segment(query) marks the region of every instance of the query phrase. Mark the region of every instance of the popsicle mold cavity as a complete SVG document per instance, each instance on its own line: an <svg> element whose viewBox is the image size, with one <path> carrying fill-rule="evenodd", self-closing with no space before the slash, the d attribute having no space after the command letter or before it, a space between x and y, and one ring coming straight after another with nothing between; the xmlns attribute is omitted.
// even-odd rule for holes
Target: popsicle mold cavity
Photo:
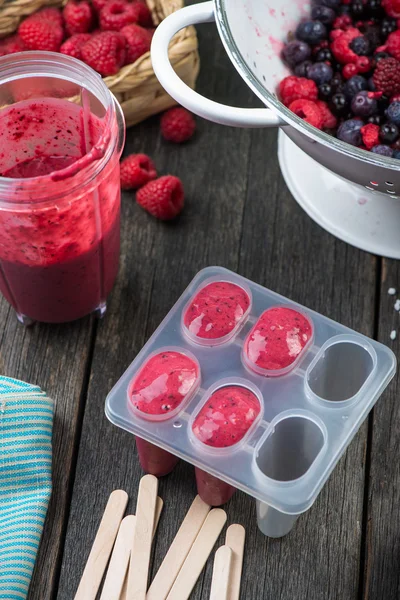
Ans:
<svg viewBox="0 0 400 600"><path fill-rule="evenodd" d="M192 432L196 439L203 444L212 448L226 448L234 446L243 439L258 419L261 410L260 401L255 393L242 385L225 385L212 392L208 397L193 421Z"/></svg>
<svg viewBox="0 0 400 600"><path fill-rule="evenodd" d="M182 326L185 333L193 342L203 345L218 345L229 341L239 330L244 323L249 313L251 306L251 297L250 293L237 284L227 281L213 281L200 289L183 312Z"/></svg>
<svg viewBox="0 0 400 600"><path fill-rule="evenodd" d="M306 379L307 384L312 393L320 399L330 402L341 402L351 400L362 388L371 374L374 368L373 350L369 351L363 346L358 343L343 340L330 343L323 348L315 358L308 371Z"/></svg>
<svg viewBox="0 0 400 600"><path fill-rule="evenodd" d="M269 478L279 482L287 482L295 480L303 476L311 467L324 446L324 435L320 427L313 420L300 416L288 416L278 421L263 440L256 451L255 463L261 473Z"/></svg>
<svg viewBox="0 0 400 600"><path fill-rule="evenodd" d="M278 376L286 374L296 366L312 343L313 337L313 326L311 320L303 314L293 309L286 307L273 307L263 312L245 340L242 357L245 365L253 371L266 376Z"/></svg>
<svg viewBox="0 0 400 600"><path fill-rule="evenodd" d="M167 349L150 356L133 379L128 390L129 401L134 410L143 417L152 420L166 420L177 414L187 403L196 392L200 384L200 366L195 357L182 351Z"/></svg>

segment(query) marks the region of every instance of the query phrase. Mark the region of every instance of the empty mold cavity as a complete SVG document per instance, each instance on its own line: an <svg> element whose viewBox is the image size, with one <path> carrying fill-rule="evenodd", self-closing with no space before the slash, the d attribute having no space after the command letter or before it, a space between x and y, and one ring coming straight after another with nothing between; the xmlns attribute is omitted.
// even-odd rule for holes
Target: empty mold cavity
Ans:
<svg viewBox="0 0 400 600"><path fill-rule="evenodd" d="M316 459L324 446L324 435L319 426L313 421L307 418L299 416L291 416L278 421L258 450L256 457L256 465L263 475L280 482L287 482L295 480L305 475Z"/></svg>
<svg viewBox="0 0 400 600"><path fill-rule="evenodd" d="M341 341L333 344L322 350L313 363L307 376L307 382L310 389L315 395L324 400L332 402L339 402L351 399L358 393L369 377L374 367L374 361L369 351L359 344L347 341Z"/></svg>

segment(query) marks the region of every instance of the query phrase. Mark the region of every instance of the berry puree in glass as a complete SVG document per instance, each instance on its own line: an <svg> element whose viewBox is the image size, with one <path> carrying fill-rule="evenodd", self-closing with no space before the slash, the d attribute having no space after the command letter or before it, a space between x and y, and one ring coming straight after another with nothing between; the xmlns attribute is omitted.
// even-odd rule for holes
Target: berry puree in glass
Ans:
<svg viewBox="0 0 400 600"><path fill-rule="evenodd" d="M129 399L133 406L141 413L143 417L152 420L165 420L172 417L179 409L196 391L200 382L200 369L198 363L184 353L173 351L166 351L149 358L132 382L129 393ZM140 438L135 439L142 468L148 473L158 476L163 476L172 471L179 459L168 452Z"/></svg>
<svg viewBox="0 0 400 600"><path fill-rule="evenodd" d="M280 371L290 368L297 361L301 354L312 338L313 330L310 321L302 314L292 309L284 307L277 307L266 310L260 317L246 339L244 347L244 358L249 367L258 372L273 375L275 371Z"/></svg>
<svg viewBox="0 0 400 600"><path fill-rule="evenodd" d="M41 98L34 100L24 100L0 110L0 176L8 179L9 198L2 193L0 204L0 290L19 315L33 320L52 323L71 321L86 315L102 306L111 290L118 271L120 236L120 191L118 159L111 159L88 180L87 173L103 157L107 143L117 132L105 130L106 118L100 118L75 103L55 98Z"/></svg>
<svg viewBox="0 0 400 600"><path fill-rule="evenodd" d="M242 323L246 315L250 305L250 298L246 291L238 285L229 282L222 281L211 283L202 288L196 295L186 310L183 321L188 331L193 337L208 340L218 340L233 333L238 326Z"/></svg>
<svg viewBox="0 0 400 600"><path fill-rule="evenodd" d="M213 448L225 448L233 446L241 441L255 421L260 413L260 402L255 393L244 387L236 385L231 385L220 388L211 395L194 420L192 427L192 432L201 443ZM226 503L232 496L235 491L234 487L205 472L200 469L196 468L196 478L199 496L208 504L216 506Z"/></svg>

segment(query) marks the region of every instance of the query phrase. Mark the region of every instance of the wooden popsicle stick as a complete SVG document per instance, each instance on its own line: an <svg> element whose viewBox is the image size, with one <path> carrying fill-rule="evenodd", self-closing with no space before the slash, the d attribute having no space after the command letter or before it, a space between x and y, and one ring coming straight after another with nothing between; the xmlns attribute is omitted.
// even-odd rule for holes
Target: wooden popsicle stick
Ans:
<svg viewBox="0 0 400 600"><path fill-rule="evenodd" d="M226 521L227 516L224 510L217 508L211 510L205 520L195 541L192 546L184 563L167 597L167 600L187 600L199 576Z"/></svg>
<svg viewBox="0 0 400 600"><path fill-rule="evenodd" d="M165 600L203 524L210 510L210 506L203 502L199 496L196 496L183 521L146 595L146 600Z"/></svg>
<svg viewBox="0 0 400 600"><path fill-rule="evenodd" d="M214 560L212 580L210 596L210 600L228 600L229 584L231 570L232 550L229 546L225 545L217 549Z"/></svg>
<svg viewBox="0 0 400 600"><path fill-rule="evenodd" d="M95 600L100 585L125 511L128 500L128 496L126 492L122 490L115 490L111 494L108 501L83 573L78 589L75 596L75 600Z"/></svg>
<svg viewBox="0 0 400 600"><path fill-rule="evenodd" d="M231 573L229 583L229 589L228 600L239 600L243 559L245 540L245 530L243 526L238 524L233 524L228 527L226 534L226 538L225 542L232 550Z"/></svg>
<svg viewBox="0 0 400 600"><path fill-rule="evenodd" d="M161 515L163 509L164 503L161 497L157 496L156 502L155 517L153 532L153 540L156 533L159 522Z"/></svg>
<svg viewBox="0 0 400 600"><path fill-rule="evenodd" d="M109 565L100 600L119 600L122 589L128 568L131 550L132 540L134 533L136 517L133 515L129 515L122 520L112 554Z"/></svg>
<svg viewBox="0 0 400 600"><path fill-rule="evenodd" d="M146 596L152 540L154 528L157 498L158 482L157 478L151 475L145 475L140 481L136 513L136 525L132 543L129 572L128 577L127 600L145 600Z"/></svg>

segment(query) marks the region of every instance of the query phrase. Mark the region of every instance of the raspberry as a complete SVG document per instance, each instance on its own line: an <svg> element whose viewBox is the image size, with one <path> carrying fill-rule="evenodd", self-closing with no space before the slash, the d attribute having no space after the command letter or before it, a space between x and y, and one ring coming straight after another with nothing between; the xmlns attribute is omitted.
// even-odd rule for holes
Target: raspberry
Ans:
<svg viewBox="0 0 400 600"><path fill-rule="evenodd" d="M324 118L322 113L320 109L315 102L309 100L299 99L294 101L289 105L289 109L304 120L318 129L322 129Z"/></svg>
<svg viewBox="0 0 400 600"><path fill-rule="evenodd" d="M321 113L323 120L322 129L332 129L336 127L337 123L337 118L333 114L329 108L326 102L319 100L318 99L315 103L319 109Z"/></svg>
<svg viewBox="0 0 400 600"><path fill-rule="evenodd" d="M288 76L281 81L279 87L279 92L281 100L288 107L293 101L298 99L317 100L318 96L318 89L316 84L314 81L294 76Z"/></svg>
<svg viewBox="0 0 400 600"><path fill-rule="evenodd" d="M102 32L93 36L81 48L82 60L95 70L99 72L102 76L107 76L116 74L124 63L126 51L126 40L120 33L108 31L110 32Z"/></svg>
<svg viewBox="0 0 400 600"><path fill-rule="evenodd" d="M123 0L110 0L99 13L99 20L101 29L106 31L108 30L119 31L127 25L138 22L137 11L135 8L135 4L130 4Z"/></svg>
<svg viewBox="0 0 400 600"><path fill-rule="evenodd" d="M391 96L400 93L400 62L394 58L386 58L381 60L377 63L375 71L373 75L373 80L376 90L381 91L386 95Z"/></svg>
<svg viewBox="0 0 400 600"><path fill-rule="evenodd" d="M95 10L99 13L101 10L110 0L91 0L93 6Z"/></svg>
<svg viewBox="0 0 400 600"><path fill-rule="evenodd" d="M385 46L386 50L395 58L400 61L400 30L396 30L389 35Z"/></svg>
<svg viewBox="0 0 400 600"><path fill-rule="evenodd" d="M63 37L63 32L62 28L49 21L33 19L27 19L19 25L18 33L23 43L28 50L32 50L59 51Z"/></svg>
<svg viewBox="0 0 400 600"><path fill-rule="evenodd" d="M138 0L133 6L135 14L136 21L140 25L144 27L150 28L154 26L152 19L151 13L148 7L145 3Z"/></svg>
<svg viewBox="0 0 400 600"><path fill-rule="evenodd" d="M87 0L83 0L79 2L73 0L69 0L63 11L63 15L65 22L66 31L70 35L78 33L87 33L91 29L93 22L93 12L91 6Z"/></svg>
<svg viewBox="0 0 400 600"><path fill-rule="evenodd" d="M356 63L358 57L356 53L350 48L350 44L352 40L358 37L362 36L362 34L358 29L354 28L349 28L349 29L341 33L342 34L333 40L331 47L332 52L337 60L339 62L343 64L352 63Z"/></svg>
<svg viewBox="0 0 400 600"><path fill-rule="evenodd" d="M184 191L181 181L176 177L171 175L167 175L148 183L137 192L136 197L138 204L152 215L157 218L164 220L169 220L174 218L182 211L184 204Z"/></svg>
<svg viewBox="0 0 400 600"><path fill-rule="evenodd" d="M375 124L370 123L363 126L360 131L361 131L362 139L365 146L370 151L374 146L379 144L379 133L380 127Z"/></svg>
<svg viewBox="0 0 400 600"><path fill-rule="evenodd" d="M151 32L136 24L131 24L123 27L120 33L125 37L127 43L126 46L126 55L125 64L129 64L133 63L141 56L150 50L151 40Z"/></svg>
<svg viewBox="0 0 400 600"><path fill-rule="evenodd" d="M61 45L60 52L78 59L81 60L82 57L81 50L83 46L92 36L90 33L79 33L75 34L69 38Z"/></svg>
<svg viewBox="0 0 400 600"><path fill-rule="evenodd" d="M382 0L382 6L386 12L389 16L396 19L400 17L400 0Z"/></svg>
<svg viewBox="0 0 400 600"><path fill-rule="evenodd" d="M39 10L28 17L29 20L45 20L50 22L63 28L63 19L61 11L57 8L53 7L48 7Z"/></svg>
<svg viewBox="0 0 400 600"><path fill-rule="evenodd" d="M371 60L366 56L359 56L356 62L356 66L358 74L359 73L365 73L371 70Z"/></svg>
<svg viewBox="0 0 400 600"><path fill-rule="evenodd" d="M168 110L161 116L161 133L166 140L177 143L181 143L190 139L193 135L195 131L196 125L193 115L188 111L181 107L176 107Z"/></svg>
<svg viewBox="0 0 400 600"><path fill-rule="evenodd" d="M1 41L5 43L1 45L1 50L4 54L3 55L15 53L20 52L26 49L25 45L20 38L19 35L15 34Z"/></svg>
<svg viewBox="0 0 400 600"><path fill-rule="evenodd" d="M336 18L333 24L333 29L338 29L345 30L349 28L351 26L352 22L351 18L347 15L343 15Z"/></svg>
<svg viewBox="0 0 400 600"><path fill-rule="evenodd" d="M152 160L146 154L132 154L124 159L121 163L120 168L120 172L121 188L125 190L130 189L136 189L146 184L157 177L156 169Z"/></svg>

